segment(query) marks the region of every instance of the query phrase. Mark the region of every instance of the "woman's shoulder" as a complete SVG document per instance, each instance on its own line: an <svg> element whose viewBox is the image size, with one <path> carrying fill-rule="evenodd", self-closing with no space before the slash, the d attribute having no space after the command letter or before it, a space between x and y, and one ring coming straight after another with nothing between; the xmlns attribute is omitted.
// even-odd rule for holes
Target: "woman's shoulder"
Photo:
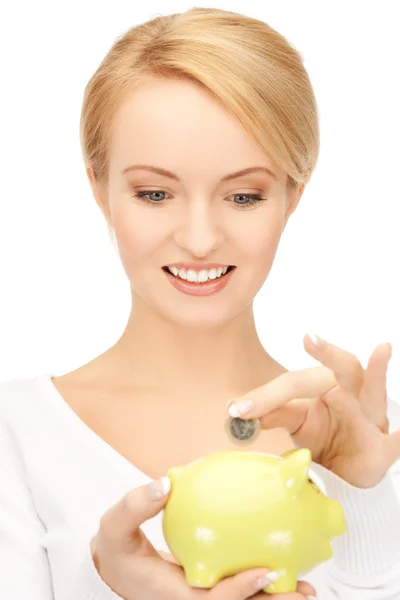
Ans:
<svg viewBox="0 0 400 600"><path fill-rule="evenodd" d="M21 420L26 421L28 418L33 417L32 409L32 405L37 399L41 397L41 385L43 376L33 376L33 377L22 379L14 379L0 382L0 423L6 423L11 424Z"/></svg>

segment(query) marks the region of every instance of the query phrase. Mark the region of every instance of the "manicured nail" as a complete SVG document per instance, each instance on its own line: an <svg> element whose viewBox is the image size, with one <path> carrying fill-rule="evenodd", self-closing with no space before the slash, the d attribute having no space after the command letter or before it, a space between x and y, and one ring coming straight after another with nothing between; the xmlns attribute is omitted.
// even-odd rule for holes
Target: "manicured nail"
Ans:
<svg viewBox="0 0 400 600"><path fill-rule="evenodd" d="M316 596L310 596L310 595L305 598L308 600L318 600Z"/></svg>
<svg viewBox="0 0 400 600"><path fill-rule="evenodd" d="M256 584L257 589L262 589L271 584L277 581L280 576L280 574L276 572L270 572L260 578L257 579Z"/></svg>
<svg viewBox="0 0 400 600"><path fill-rule="evenodd" d="M228 411L231 417L238 418L240 417L251 410L253 406L253 404L252 400L248 399L243 399L234 404L231 405L228 409Z"/></svg>
<svg viewBox="0 0 400 600"><path fill-rule="evenodd" d="M317 347L323 347L326 343L326 341L315 334L311 334L309 333L307 334L313 344Z"/></svg>
<svg viewBox="0 0 400 600"><path fill-rule="evenodd" d="M152 482L148 485L148 490L151 500L158 500L164 496L170 491L171 485L169 478L165 476L160 479Z"/></svg>

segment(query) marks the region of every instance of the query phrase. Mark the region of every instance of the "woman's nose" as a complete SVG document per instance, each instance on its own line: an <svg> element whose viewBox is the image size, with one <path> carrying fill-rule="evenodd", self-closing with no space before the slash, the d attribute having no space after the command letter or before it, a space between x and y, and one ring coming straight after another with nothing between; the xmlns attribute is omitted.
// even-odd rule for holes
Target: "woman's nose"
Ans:
<svg viewBox="0 0 400 600"><path fill-rule="evenodd" d="M188 208L175 231L175 242L194 256L201 257L207 257L222 244L223 238L223 225L219 220L217 216L210 206L199 203Z"/></svg>

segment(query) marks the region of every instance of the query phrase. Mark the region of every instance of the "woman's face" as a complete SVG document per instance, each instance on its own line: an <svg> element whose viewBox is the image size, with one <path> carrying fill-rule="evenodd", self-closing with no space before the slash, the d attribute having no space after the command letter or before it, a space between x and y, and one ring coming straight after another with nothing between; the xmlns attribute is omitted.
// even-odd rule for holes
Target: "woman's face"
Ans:
<svg viewBox="0 0 400 600"><path fill-rule="evenodd" d="M106 201L94 190L97 200L114 230L123 267L130 281L132 293L168 320L192 327L217 326L233 318L249 306L268 275L287 219L296 207L304 187L289 197L286 188L286 176L263 154L238 121L204 90L192 82L151 78L126 100L115 119L110 147L109 182ZM235 269L226 276L225 286L211 294L195 295L182 292L174 284L173 275L168 275L162 267L182 262L200 263L195 272L202 269L201 261L223 266L234 265ZM138 164L157 167L175 173L170 177L144 169L126 170ZM265 167L273 172L259 171L224 180L230 174L251 167ZM133 194L149 192L142 201ZM266 201L257 201L254 197L261 196ZM192 283L191 287L203 285Z"/></svg>

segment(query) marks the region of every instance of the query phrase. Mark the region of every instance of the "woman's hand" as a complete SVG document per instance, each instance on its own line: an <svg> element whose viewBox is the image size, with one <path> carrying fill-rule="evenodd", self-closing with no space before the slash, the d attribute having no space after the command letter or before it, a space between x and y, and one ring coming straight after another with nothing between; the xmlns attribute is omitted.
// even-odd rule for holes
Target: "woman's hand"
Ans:
<svg viewBox="0 0 400 600"><path fill-rule="evenodd" d="M390 344L379 344L372 354L365 371L355 355L316 337L322 344L316 346L309 335L304 338L304 350L324 365L296 371L288 371L262 386L251 391L243 398L235 398L229 402L230 415L244 418L260 418L261 428L285 427L298 447L308 447L312 453L312 459L354 486L361 488L373 487L382 479L389 468L400 456L400 430L389 435L389 425L387 414L386 373L392 350ZM245 400L243 407L249 409L242 413L237 402Z"/></svg>
<svg viewBox="0 0 400 600"><path fill-rule="evenodd" d="M163 487L163 483L170 484L167 477L148 485L136 488L127 494L104 514L100 521L100 529L91 541L91 550L95 566L105 583L119 595L126 600L244 600L248 598L256 599L303 600L309 595L315 594L314 588L305 582L299 582L296 593L267 595L261 591L268 583L259 579L268 573L267 569L256 569L245 571L235 576L224 579L211 589L190 588L186 583L184 571L170 555L157 552L140 529L141 524L161 511L168 500L168 487Z"/></svg>

